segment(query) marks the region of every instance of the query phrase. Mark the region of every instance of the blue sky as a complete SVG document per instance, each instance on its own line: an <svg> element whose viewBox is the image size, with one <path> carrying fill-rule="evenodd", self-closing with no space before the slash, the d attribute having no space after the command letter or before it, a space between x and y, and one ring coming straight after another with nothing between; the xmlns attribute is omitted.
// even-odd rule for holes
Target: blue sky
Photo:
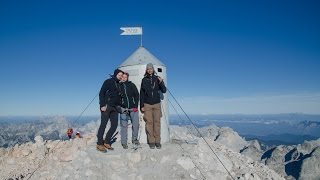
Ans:
<svg viewBox="0 0 320 180"><path fill-rule="evenodd" d="M146 1L113 2L103 1L0 1L0 115L78 115L99 90L104 79L139 46L139 37L135 36L128 37L120 36L120 26L143 26L145 47L165 63L168 69L168 86L190 114L231 113L244 113L248 114L300 112L305 113L320 114L320 22L319 1L301 1L158 1L154 2ZM87 114L99 114L97 100L88 110Z"/></svg>

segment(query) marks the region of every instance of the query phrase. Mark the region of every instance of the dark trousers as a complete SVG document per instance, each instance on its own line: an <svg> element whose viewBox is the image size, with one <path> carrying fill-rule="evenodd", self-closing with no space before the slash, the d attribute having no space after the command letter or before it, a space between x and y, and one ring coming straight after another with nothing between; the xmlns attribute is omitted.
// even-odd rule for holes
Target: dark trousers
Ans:
<svg viewBox="0 0 320 180"><path fill-rule="evenodd" d="M115 108L108 106L106 111L105 112L101 112L101 123L98 132L97 137L98 141L97 144L99 145L103 145L104 143L109 144L111 143L111 139L115 132L117 128L118 124L118 113ZM110 119L111 125L106 135L105 140L103 140L103 136L109 119Z"/></svg>

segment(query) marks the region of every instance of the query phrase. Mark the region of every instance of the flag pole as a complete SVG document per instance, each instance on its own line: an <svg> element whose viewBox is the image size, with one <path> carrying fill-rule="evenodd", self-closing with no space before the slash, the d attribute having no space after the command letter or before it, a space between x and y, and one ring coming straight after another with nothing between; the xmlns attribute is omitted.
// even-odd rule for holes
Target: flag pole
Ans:
<svg viewBox="0 0 320 180"><path fill-rule="evenodd" d="M141 48L143 45L142 41L143 43L143 36L142 38L143 34L142 32L141 35L140 44ZM142 26L141 29L142 31Z"/></svg>

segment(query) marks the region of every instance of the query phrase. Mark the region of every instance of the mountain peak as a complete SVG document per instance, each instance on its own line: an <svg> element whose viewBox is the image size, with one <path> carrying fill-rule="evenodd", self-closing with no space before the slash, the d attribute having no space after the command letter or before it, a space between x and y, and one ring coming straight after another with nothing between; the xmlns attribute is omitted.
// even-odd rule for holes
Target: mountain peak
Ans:
<svg viewBox="0 0 320 180"><path fill-rule="evenodd" d="M28 177L32 176L31 179L68 179L72 178L77 179L137 179L141 180L146 179L226 179L230 178L227 172L207 146L203 139L193 136L197 140L198 144L188 144L182 141L178 143L173 142L164 144L162 150L150 150L146 144L142 144L142 148L139 148L136 152L132 149L124 150L118 142L114 143L115 151L110 151L106 153L98 152L95 147L96 137L94 133L89 133L80 139L74 139L70 141L43 141L38 135L35 139L36 143L28 143L5 149L0 149L1 164L0 175L1 179ZM210 141L211 146L235 179L284 179L266 166L224 146L219 143L214 141ZM187 129L172 127L173 134L188 134ZM179 139L179 137L173 137L172 138Z"/></svg>

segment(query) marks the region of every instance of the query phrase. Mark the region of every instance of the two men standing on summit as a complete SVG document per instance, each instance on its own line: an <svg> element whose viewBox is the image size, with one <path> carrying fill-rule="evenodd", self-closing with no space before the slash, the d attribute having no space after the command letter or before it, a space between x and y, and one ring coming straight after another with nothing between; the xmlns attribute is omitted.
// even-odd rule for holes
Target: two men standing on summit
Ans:
<svg viewBox="0 0 320 180"><path fill-rule="evenodd" d="M140 97L137 88L133 83L129 81L129 74L117 69L114 72L112 77L104 81L99 94L99 99L101 115L101 123L97 135L97 149L100 151L113 150L111 139L117 128L118 124L118 115L120 112L121 138L121 143L124 149L128 149L127 142L127 134L128 120L131 120L132 126L132 143L136 145L140 145L138 136L139 128L139 119L138 104L140 98L140 109L144 116L143 118L146 123L146 128L147 140L150 148L153 149L156 147L160 150L161 146L161 131L160 133L161 125L161 116L162 118L160 93L166 93L166 87L162 78L155 75L153 64L147 64L146 72L142 80L140 91ZM104 140L103 137L107 123L110 119L111 125Z"/></svg>

